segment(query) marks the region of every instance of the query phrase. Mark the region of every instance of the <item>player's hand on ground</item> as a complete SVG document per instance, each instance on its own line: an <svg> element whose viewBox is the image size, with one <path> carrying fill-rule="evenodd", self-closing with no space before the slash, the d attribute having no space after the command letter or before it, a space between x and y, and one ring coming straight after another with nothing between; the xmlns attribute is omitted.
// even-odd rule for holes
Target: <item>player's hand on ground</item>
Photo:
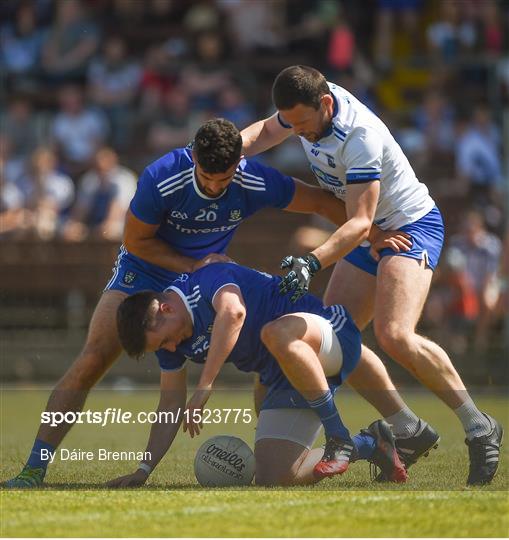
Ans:
<svg viewBox="0 0 509 540"><path fill-rule="evenodd" d="M203 409L211 393L211 388L203 389L197 389L187 404L184 416L183 427L184 432L188 432L192 439L196 435L198 435L203 427L202 417L203 419Z"/></svg>
<svg viewBox="0 0 509 540"><path fill-rule="evenodd" d="M213 253L209 254L201 259L197 260L193 265L192 272L194 272L203 267L209 264L216 263L221 263L234 262L231 258L223 254Z"/></svg>
<svg viewBox="0 0 509 540"><path fill-rule="evenodd" d="M321 264L314 255L309 254L302 257L286 256L281 263L281 268L290 270L282 280L279 286L279 291L282 295L294 290L291 301L295 302L308 292L311 279L321 268Z"/></svg>
<svg viewBox="0 0 509 540"><path fill-rule="evenodd" d="M139 469L133 473L110 480L105 485L112 488L120 488L139 487L145 484L145 483L149 475L144 471Z"/></svg>
<svg viewBox="0 0 509 540"><path fill-rule="evenodd" d="M374 237L375 238L370 238L371 245L370 250L370 255L377 261L381 260L380 259L379 251L386 248L392 249L396 253L409 251L412 246L411 236L403 231L384 231L378 228L378 231Z"/></svg>

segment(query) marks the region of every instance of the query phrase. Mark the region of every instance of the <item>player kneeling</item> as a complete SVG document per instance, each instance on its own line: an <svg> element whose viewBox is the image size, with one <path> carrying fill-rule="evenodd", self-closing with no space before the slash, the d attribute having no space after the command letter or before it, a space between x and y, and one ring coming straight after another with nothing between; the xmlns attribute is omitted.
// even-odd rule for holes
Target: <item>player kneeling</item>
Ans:
<svg viewBox="0 0 509 540"><path fill-rule="evenodd" d="M352 460L365 459L380 467L388 479L399 482L406 481L407 473L396 452L394 439L387 423L378 421L352 438L341 420L333 399L334 392L360 362L360 333L344 308L338 305L325 308L317 298L309 294L294 303L278 293L280 278L230 263L210 264L192 274L184 274L164 292L140 292L125 299L118 309L117 319L120 341L130 356L139 357L148 351L156 351L161 369L161 394L159 410L175 410L186 405L186 389L185 364L187 360L204 364L197 390L188 402L185 429L193 436L200 432L200 426L192 421L194 410L201 411L210 396L214 382L223 364L229 361L242 371L258 373L262 383L269 388L262 405L256 433L256 482L265 485L291 485L311 483L325 477L344 473ZM143 484L170 446L179 426L175 424L154 424L146 451L152 458L133 474L110 481L109 485L123 487ZM326 438L325 450L311 450L323 424Z"/></svg>

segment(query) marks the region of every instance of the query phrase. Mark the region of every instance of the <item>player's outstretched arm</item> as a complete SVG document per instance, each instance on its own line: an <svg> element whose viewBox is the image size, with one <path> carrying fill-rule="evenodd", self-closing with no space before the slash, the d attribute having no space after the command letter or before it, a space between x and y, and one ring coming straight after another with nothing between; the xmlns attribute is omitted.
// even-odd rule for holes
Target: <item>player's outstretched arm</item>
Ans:
<svg viewBox="0 0 509 540"><path fill-rule="evenodd" d="M343 225L347 219L345 203L339 199L331 192L316 186L310 185L294 177L295 187L295 191L292 200L284 210L299 213L314 213L320 215L335 224L339 226Z"/></svg>
<svg viewBox="0 0 509 540"><path fill-rule="evenodd" d="M126 215L123 243L127 250L134 255L141 258L146 261L166 269L179 273L187 273L192 272L205 265L215 262L230 262L230 258L221 254L210 254L203 259L199 260L184 256L173 249L165 242L156 237L156 233L160 224L155 225L149 224L140 220L129 210Z"/></svg>
<svg viewBox="0 0 509 540"><path fill-rule="evenodd" d="M279 144L293 134L293 129L283 127L279 121L276 113L270 117L252 124L240 132L243 140L243 154L248 157L258 154L271 148Z"/></svg>
<svg viewBox="0 0 509 540"><path fill-rule="evenodd" d="M160 399L157 409L158 421L152 425L145 455L151 457L144 461L136 471L130 474L113 479L106 483L107 486L117 488L138 487L144 484L154 469L169 449L177 433L181 423L186 402L186 368L180 370L168 372L162 371L160 381Z"/></svg>
<svg viewBox="0 0 509 540"><path fill-rule="evenodd" d="M207 358L203 368L197 388L194 394L187 404L188 413L185 418L184 431L188 430L192 438L200 432L199 414L194 416L193 412L197 410L200 414L211 393L213 384L222 367L236 344L246 317L246 307L240 289L235 285L229 284L222 287L215 295L213 301L213 306L216 312ZM198 421L194 421L195 417Z"/></svg>

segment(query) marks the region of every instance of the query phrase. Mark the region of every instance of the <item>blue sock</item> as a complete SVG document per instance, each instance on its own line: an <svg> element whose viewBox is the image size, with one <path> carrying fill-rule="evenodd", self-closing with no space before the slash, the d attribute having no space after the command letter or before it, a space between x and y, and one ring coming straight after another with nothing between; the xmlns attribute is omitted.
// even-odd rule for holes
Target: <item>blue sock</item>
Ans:
<svg viewBox="0 0 509 540"><path fill-rule="evenodd" d="M42 468L46 471L49 461L48 451L53 453L55 450L54 446L46 442L36 438L32 450L27 462L27 465L33 468Z"/></svg>
<svg viewBox="0 0 509 540"><path fill-rule="evenodd" d="M349 440L350 436L349 432L342 422L335 404L333 396L329 389L325 394L315 400L308 401L309 406L312 408L319 417L324 427L326 436L331 436L338 437L344 440Z"/></svg>
<svg viewBox="0 0 509 540"><path fill-rule="evenodd" d="M374 437L368 434L364 433L359 433L353 437L353 441L355 445L357 452L357 459L361 459L368 460L372 456L375 451L376 447L376 441Z"/></svg>

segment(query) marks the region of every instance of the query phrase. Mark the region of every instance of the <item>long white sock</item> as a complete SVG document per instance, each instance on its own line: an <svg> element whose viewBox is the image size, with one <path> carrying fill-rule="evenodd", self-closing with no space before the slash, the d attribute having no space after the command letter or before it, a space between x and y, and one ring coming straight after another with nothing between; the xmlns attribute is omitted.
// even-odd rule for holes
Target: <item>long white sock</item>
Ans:
<svg viewBox="0 0 509 540"><path fill-rule="evenodd" d="M412 436L417 432L419 425L419 418L406 406L396 413L385 418L386 422L390 424L395 438L407 438Z"/></svg>
<svg viewBox="0 0 509 540"><path fill-rule="evenodd" d="M466 435L469 440L490 433L492 429L491 421L477 408L472 399L469 396L466 401L459 407L453 410L460 420L464 428Z"/></svg>

